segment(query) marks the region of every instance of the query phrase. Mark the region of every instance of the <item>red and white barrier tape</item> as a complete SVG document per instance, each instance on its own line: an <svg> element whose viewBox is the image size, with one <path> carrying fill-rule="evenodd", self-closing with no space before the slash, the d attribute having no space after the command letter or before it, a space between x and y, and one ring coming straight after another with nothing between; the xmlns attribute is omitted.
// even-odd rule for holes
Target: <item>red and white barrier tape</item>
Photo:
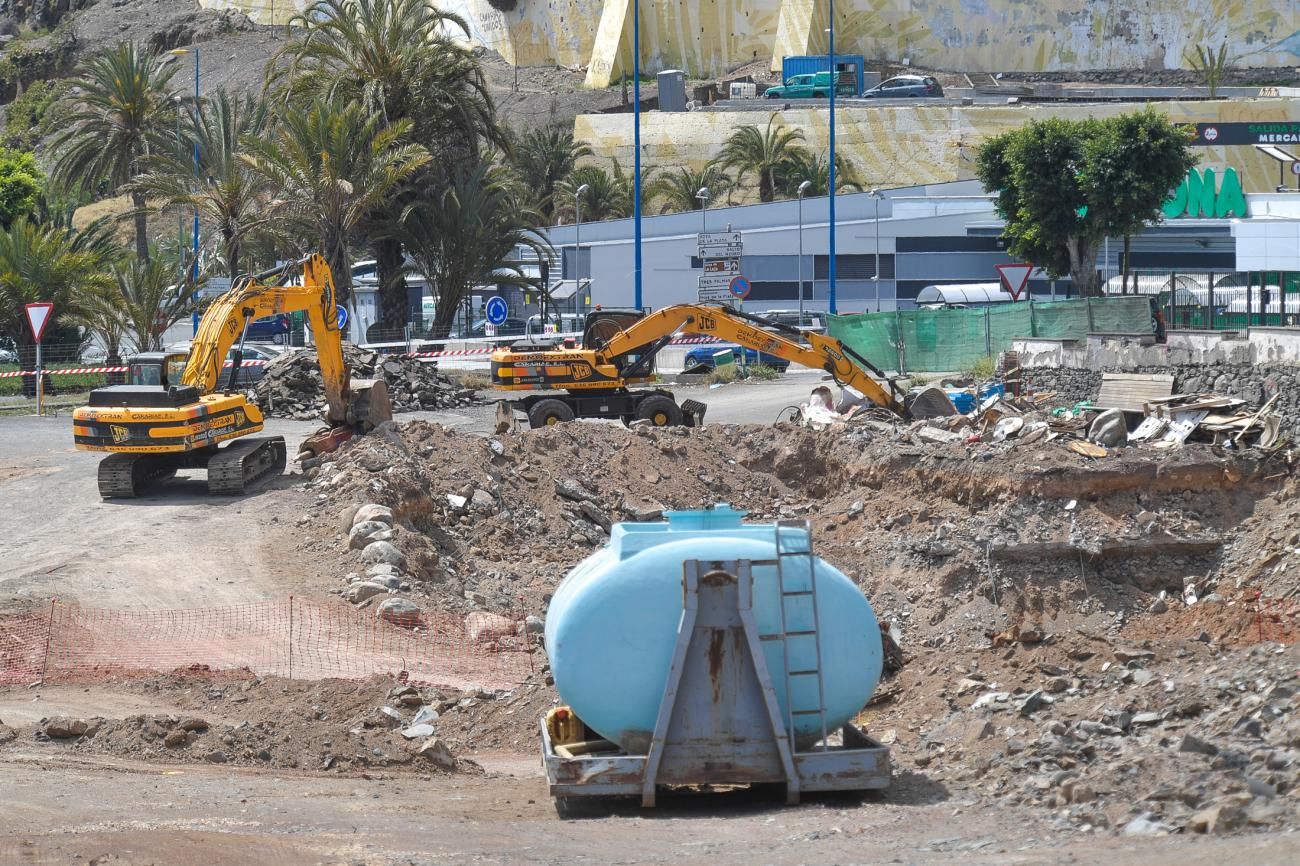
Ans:
<svg viewBox="0 0 1300 866"><path fill-rule="evenodd" d="M101 374L126 372L130 369L126 366L114 366L112 367L96 367L65 369L46 369L44 373L51 376L89 374ZM24 376L34 376L36 371L11 371L9 372L0 372L0 378L8 378ZM249 367L262 366L268 363L265 359L243 361L240 367ZM226 361L223 366L227 368L232 367L232 362Z"/></svg>

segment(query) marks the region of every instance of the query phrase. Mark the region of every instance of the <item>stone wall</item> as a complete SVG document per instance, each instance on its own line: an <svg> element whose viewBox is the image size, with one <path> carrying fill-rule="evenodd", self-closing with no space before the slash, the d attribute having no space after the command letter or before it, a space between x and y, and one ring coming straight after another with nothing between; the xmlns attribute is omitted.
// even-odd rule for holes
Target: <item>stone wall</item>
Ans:
<svg viewBox="0 0 1300 866"><path fill-rule="evenodd" d="M1282 432L1295 441L1300 441L1300 365L1187 364L1183 365L1149 366L1095 370L1075 368L1038 368L1027 370L1025 376L1026 385L1037 391L1058 391L1062 403L1097 398L1104 372L1143 373L1172 373L1174 377L1174 393L1207 392L1244 399L1251 410L1257 409L1276 394L1282 394L1271 408L1282 418Z"/></svg>

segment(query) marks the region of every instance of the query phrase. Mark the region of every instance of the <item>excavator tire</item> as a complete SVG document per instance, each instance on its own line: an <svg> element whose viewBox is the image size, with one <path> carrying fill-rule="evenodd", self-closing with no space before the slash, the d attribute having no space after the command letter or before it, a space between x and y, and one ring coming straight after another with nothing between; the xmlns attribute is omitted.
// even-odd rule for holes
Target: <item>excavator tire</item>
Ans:
<svg viewBox="0 0 1300 866"><path fill-rule="evenodd" d="M100 462L98 469L98 487L102 498L133 498L142 494L152 485L168 480L175 475L177 468L174 458L166 455L132 454L117 453L109 455Z"/></svg>
<svg viewBox="0 0 1300 866"><path fill-rule="evenodd" d="M637 419L642 420L649 420L655 427L676 426L683 424L683 413L680 407L671 399L662 395L654 395L646 398L637 405Z"/></svg>
<svg viewBox="0 0 1300 866"><path fill-rule="evenodd" d="M530 427L534 429L571 421L575 419L575 413L572 407L560 399L545 399L537 402L528 410L528 418Z"/></svg>
<svg viewBox="0 0 1300 866"><path fill-rule="evenodd" d="M264 480L276 477L282 473L287 463L287 448L282 436L268 437L250 437L237 440L221 449L207 463L209 493L216 495L239 495L251 491Z"/></svg>

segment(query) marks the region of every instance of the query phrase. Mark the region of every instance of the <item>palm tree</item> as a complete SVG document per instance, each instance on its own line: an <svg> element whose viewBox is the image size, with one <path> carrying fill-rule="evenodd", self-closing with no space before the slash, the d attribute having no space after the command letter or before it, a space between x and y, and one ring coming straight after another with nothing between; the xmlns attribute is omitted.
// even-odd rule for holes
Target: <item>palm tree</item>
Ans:
<svg viewBox="0 0 1300 866"><path fill-rule="evenodd" d="M805 148L794 148L787 163L780 168L776 176L776 188L784 196L790 198L796 197L798 188L805 180L811 183L805 194L809 196L824 196L828 194L829 182L829 162L826 150L816 154ZM862 192L866 186L855 165L841 154L836 154L836 192Z"/></svg>
<svg viewBox="0 0 1300 866"><path fill-rule="evenodd" d="M762 130L753 125L738 127L726 141L719 156L724 167L737 170L736 179L737 186L749 175L757 175L760 202L771 202L775 199L777 174L790 162L795 147L804 140L803 131L776 124L776 113L769 117L766 129Z"/></svg>
<svg viewBox="0 0 1300 866"><path fill-rule="evenodd" d="M574 140L571 127L552 124L524 132L512 145L508 160L526 189L532 193L543 224L549 224L554 220L557 208L555 198L557 185L571 174L579 160L592 154L590 147Z"/></svg>
<svg viewBox="0 0 1300 866"><path fill-rule="evenodd" d="M319 99L302 108L291 106L269 137L246 136L242 143L248 152L245 157L268 182L275 195L269 217L282 217L315 239L316 245L331 267L340 304L347 304L351 289L349 246L358 227L400 187L431 161L428 151L405 140L412 126L409 120L386 124L379 115L366 112L360 104Z"/></svg>
<svg viewBox="0 0 1300 866"><path fill-rule="evenodd" d="M318 0L293 21L300 34L280 51L269 67L268 82L285 101L318 98L352 100L387 123L410 122L410 140L427 148L434 159L427 171L441 175L445 185L447 166L476 164L482 142L504 144L482 69L470 51L451 37L458 32L468 37L471 32L464 18L437 8L428 0ZM398 187L376 206L363 227L378 264L382 321L386 327L400 327L407 319L402 248L389 228L393 218L409 201L409 187Z"/></svg>
<svg viewBox="0 0 1300 866"><path fill-rule="evenodd" d="M652 183L645 196L652 201L658 200L661 204L660 213L678 212L702 209L707 203L696 196L700 188L708 188L711 197L716 199L730 188L732 181L717 160L712 160L700 171L693 171L686 167L679 168L675 173L662 174Z"/></svg>
<svg viewBox="0 0 1300 866"><path fill-rule="evenodd" d="M533 229L539 216L524 205L524 192L502 167L485 159L472 168L454 170L449 187L439 185L423 190L418 200L406 209L395 233L413 258L417 269L426 276L437 302L433 324L436 334L449 327L464 296L476 285L485 284L524 286L537 290L536 282L523 274L518 263L510 260L514 250L521 246L533 250L539 258L550 256L550 244Z"/></svg>
<svg viewBox="0 0 1300 866"><path fill-rule="evenodd" d="M13 335L21 348L35 345L23 317L23 306L28 303L43 301L53 302L56 320L50 325L75 323L82 310L82 298L85 292L93 290L105 282L101 258L93 251L77 248L68 232L58 227L33 223L24 218L16 220L8 229L0 232L0 333Z"/></svg>
<svg viewBox="0 0 1300 866"><path fill-rule="evenodd" d="M612 159L609 172L594 163L576 167L565 180L557 184L555 198L555 216L570 220L576 219L576 191L584 185L589 186L582 198L581 208L583 221L592 221L632 216L634 195L634 177L630 172L625 172L617 159ZM651 186L651 169L642 169L642 202L643 210L649 198Z"/></svg>
<svg viewBox="0 0 1300 866"><path fill-rule="evenodd" d="M193 133L198 155L198 179L190 152L162 154L149 158L145 163L149 171L136 182L138 187L167 206L199 210L207 224L215 228L221 239L221 253L228 275L235 278L240 272L243 245L250 236L264 229L268 222L268 201L266 177L253 169L244 156L244 140L263 137L271 125L266 103L250 95L233 96L222 90L201 105Z"/></svg>
<svg viewBox="0 0 1300 866"><path fill-rule="evenodd" d="M164 153L174 144L168 122L172 119L172 92L167 87L176 67L162 65L153 51L139 48L135 43L123 42L115 48L91 58L83 66L67 99L74 102L65 126L50 142L49 152L58 154L53 171L54 177L70 188L94 193L102 183L112 195L129 185L141 171L143 160L152 153ZM131 188L136 254L143 259L149 258L144 190Z"/></svg>
<svg viewBox="0 0 1300 866"><path fill-rule="evenodd" d="M162 334L173 324L191 313L193 306L192 293L175 283L179 262L169 262L155 256L147 261L134 257L114 267L112 283L104 294L108 295L108 303L116 305L127 332L138 352L162 350Z"/></svg>

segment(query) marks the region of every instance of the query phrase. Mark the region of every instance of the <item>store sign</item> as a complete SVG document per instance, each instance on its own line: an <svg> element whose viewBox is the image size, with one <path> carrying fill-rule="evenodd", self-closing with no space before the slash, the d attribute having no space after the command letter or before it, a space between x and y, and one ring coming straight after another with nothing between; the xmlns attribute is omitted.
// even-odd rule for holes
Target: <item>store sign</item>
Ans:
<svg viewBox="0 0 1300 866"><path fill-rule="evenodd" d="M1186 177L1162 207L1164 215L1169 218L1225 218L1229 216L1244 217L1248 216L1246 201L1236 169L1229 167L1224 170L1216 189L1216 173L1213 168L1191 169Z"/></svg>
<svg viewBox="0 0 1300 866"><path fill-rule="evenodd" d="M1222 123L1208 123L1186 124L1191 146L1219 146L1269 144L1300 144L1300 122L1226 122Z"/></svg>

